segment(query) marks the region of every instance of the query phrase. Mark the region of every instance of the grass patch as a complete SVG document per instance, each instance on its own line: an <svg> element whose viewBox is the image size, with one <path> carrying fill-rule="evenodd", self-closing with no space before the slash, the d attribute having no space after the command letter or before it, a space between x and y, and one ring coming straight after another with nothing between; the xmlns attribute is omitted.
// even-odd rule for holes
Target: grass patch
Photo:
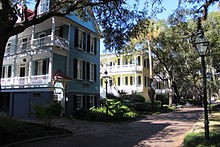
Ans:
<svg viewBox="0 0 220 147"><path fill-rule="evenodd" d="M209 140L205 140L204 133L204 119L201 119L196 125L196 130L195 128L194 132L188 133L184 139L184 147L220 147L220 112L218 111L214 111L213 110L212 115L209 116L209 128L210 132L209 134L210 138Z"/></svg>
<svg viewBox="0 0 220 147"><path fill-rule="evenodd" d="M0 118L0 139L1 137L0 145L9 144L11 143L29 139L47 136L53 136L65 134L70 133L69 131L62 129L51 127L53 128L47 127L44 125L37 124L20 121L15 120L10 118Z"/></svg>
<svg viewBox="0 0 220 147"><path fill-rule="evenodd" d="M219 147L220 145L220 133L210 132L210 138L209 140L205 140L204 137L204 132L191 132L193 133L188 133L186 137L184 139L184 147Z"/></svg>

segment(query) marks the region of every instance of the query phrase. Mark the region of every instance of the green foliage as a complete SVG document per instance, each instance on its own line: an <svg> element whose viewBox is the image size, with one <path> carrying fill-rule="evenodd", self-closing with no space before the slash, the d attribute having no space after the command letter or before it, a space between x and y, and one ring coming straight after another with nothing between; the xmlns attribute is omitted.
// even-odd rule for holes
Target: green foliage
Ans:
<svg viewBox="0 0 220 147"><path fill-rule="evenodd" d="M198 133L193 132L188 134L187 135L184 139L184 147L219 147L220 145L220 135L219 133L211 132L210 133L210 138L209 140L205 140L204 137L204 132Z"/></svg>
<svg viewBox="0 0 220 147"><path fill-rule="evenodd" d="M90 110L82 110L78 111L72 115L74 116L74 117L82 119L91 120L101 121L114 120L120 121L125 120L133 119L139 116L138 115L138 114L130 109L130 108L122 104L122 102L114 99L109 99L106 101L106 105L101 107L96 108L94 107L90 108ZM107 106L108 108L108 115L107 112Z"/></svg>
<svg viewBox="0 0 220 147"><path fill-rule="evenodd" d="M133 102L144 102L145 100L146 99L142 96L137 94L132 94L130 95L125 95L121 98L124 99L129 100Z"/></svg>
<svg viewBox="0 0 220 147"><path fill-rule="evenodd" d="M63 108L60 103L54 102L56 103L51 103L48 105L33 105L33 108L35 112L35 116L39 119L44 121L46 126L52 127L53 124L60 115L61 117L61 114L63 110Z"/></svg>
<svg viewBox="0 0 220 147"><path fill-rule="evenodd" d="M70 132L65 130L56 128L46 127L42 125L38 124L29 123L15 120L9 117L0 117L0 136L1 140L0 142L0 146L3 145L19 141L35 138L47 136L52 136L64 134L70 134Z"/></svg>

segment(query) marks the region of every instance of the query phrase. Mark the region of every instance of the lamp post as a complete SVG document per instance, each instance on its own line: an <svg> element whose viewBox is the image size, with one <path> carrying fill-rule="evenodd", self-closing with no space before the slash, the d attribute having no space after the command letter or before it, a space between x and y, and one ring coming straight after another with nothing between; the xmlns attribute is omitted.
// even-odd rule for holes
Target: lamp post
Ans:
<svg viewBox="0 0 220 147"><path fill-rule="evenodd" d="M101 78L105 79L105 84L106 88L105 86L106 90L106 114L108 118L108 110L107 97L108 91L107 93L108 83L108 79L112 78L109 76L108 77L108 72L106 71L103 73L106 75Z"/></svg>
<svg viewBox="0 0 220 147"><path fill-rule="evenodd" d="M204 112L204 117L205 133L205 139L209 139L209 123L208 118L207 103L207 99L206 82L206 66L205 57L209 43L207 39L205 38L204 33L201 27L200 19L199 18L199 23L197 35L195 41L195 47L198 52L198 53L201 58L202 69L203 81L203 96Z"/></svg>

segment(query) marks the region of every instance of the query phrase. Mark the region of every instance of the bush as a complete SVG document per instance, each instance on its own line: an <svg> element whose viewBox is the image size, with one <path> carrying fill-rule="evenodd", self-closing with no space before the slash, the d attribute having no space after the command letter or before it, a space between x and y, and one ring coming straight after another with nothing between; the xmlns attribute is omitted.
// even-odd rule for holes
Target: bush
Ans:
<svg viewBox="0 0 220 147"><path fill-rule="evenodd" d="M137 113L133 111L128 107L124 105L123 105L121 101L118 101L113 99L110 99L106 100L105 106L99 107L97 108L93 107L89 109L91 110L83 110L77 111L77 112L73 114L73 116L80 119L93 120L99 121L114 120L125 120L132 119L137 117ZM108 108L108 115L107 112L107 106Z"/></svg>
<svg viewBox="0 0 220 147"><path fill-rule="evenodd" d="M125 95L121 98L124 100L129 100L133 102L145 102L145 98L143 96L135 94L130 94L132 95Z"/></svg>
<svg viewBox="0 0 220 147"><path fill-rule="evenodd" d="M62 115L61 114L63 110L63 108L60 103L54 102L55 103L51 103L48 105L33 105L33 110L34 108L35 113L34 113L37 118L44 121L45 125L49 127L52 127L58 117Z"/></svg>

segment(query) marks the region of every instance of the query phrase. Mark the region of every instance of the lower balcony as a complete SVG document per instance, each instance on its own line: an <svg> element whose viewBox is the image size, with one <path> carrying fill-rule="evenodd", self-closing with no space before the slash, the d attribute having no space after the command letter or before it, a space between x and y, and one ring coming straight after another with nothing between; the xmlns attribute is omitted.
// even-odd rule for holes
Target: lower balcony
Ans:
<svg viewBox="0 0 220 147"><path fill-rule="evenodd" d="M47 87L49 85L50 81L49 76L47 75L37 75L37 76L21 77L4 78L1 79L1 85L2 89L13 88L30 87Z"/></svg>

